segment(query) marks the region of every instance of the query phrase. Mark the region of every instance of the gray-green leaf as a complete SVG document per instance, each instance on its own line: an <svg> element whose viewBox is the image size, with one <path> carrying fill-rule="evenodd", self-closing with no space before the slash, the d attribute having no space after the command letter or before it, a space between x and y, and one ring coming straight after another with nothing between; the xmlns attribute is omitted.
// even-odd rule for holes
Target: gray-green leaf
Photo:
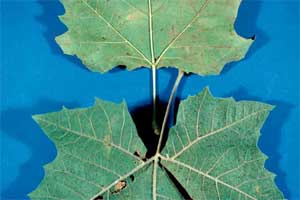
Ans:
<svg viewBox="0 0 300 200"><path fill-rule="evenodd" d="M145 148L141 140L138 138L135 126L124 102L120 105L97 100L94 106L90 108L69 110L64 108L62 111L48 114L34 116L34 118L55 144L58 150L58 156L53 162L45 167L46 172L46 176L39 188L30 195L32 199L44 199L48 198L65 199L88 199L100 192L110 190L109 186L117 180L123 180L122 176L141 164L145 163L139 158L133 155L135 151L145 155Z"/></svg>
<svg viewBox="0 0 300 200"><path fill-rule="evenodd" d="M153 195L151 189L152 183L153 159L145 162L139 157L133 154L136 153L141 156L145 155L146 150L136 131L135 127L124 101L121 105L107 102L97 99L94 106L86 109L76 109L70 110L65 108L61 111L57 112L33 116L36 121L55 144L58 150L58 154L55 160L51 163L45 166L45 177L37 189L29 195L31 199L44 200L86 200L96 198L112 199L132 200L151 199ZM163 170L159 170L157 177L159 186L156 194L159 200L166 192L171 199L180 199L180 194L173 186Z"/></svg>
<svg viewBox="0 0 300 200"><path fill-rule="evenodd" d="M164 170L158 163L161 159L161 164L171 172L194 200L208 199L233 200L240 199L261 200L270 199L275 200L284 199L274 183L274 176L264 168L265 157L259 150L257 145L260 129L272 106L260 103L246 101L236 102L232 98L227 99L213 98L206 88L202 93L184 101L180 105L176 125L171 128L167 142L162 154L159 153L145 161L141 157L145 154L146 150L138 135L134 124L124 102L120 104L109 103L98 99L93 107L83 109L63 110L59 112L33 116L36 121L55 144L58 150L57 158L45 167L45 178L37 189L30 194L31 199L45 200L88 200L100 199L145 200L180 200L184 198ZM139 156L134 156L135 151Z"/></svg>
<svg viewBox="0 0 300 200"><path fill-rule="evenodd" d="M261 153L257 146L257 141L259 137L261 127L266 118L273 107L269 105L260 103L246 101L236 102L231 98L225 99L213 98L207 88L203 92L196 96L190 97L180 104L176 125L171 128L167 144L163 151L164 156L163 165L169 169L194 199L235 199L264 200L269 199L276 200L283 199L282 195L279 191L274 183L274 175L267 171L264 167L266 156Z"/></svg>
<svg viewBox="0 0 300 200"><path fill-rule="evenodd" d="M68 26L68 31L56 39L65 53L78 56L91 71L105 72L118 65L126 65L128 69L134 69L143 66L153 66L158 68L165 66L177 66L181 71L192 72L204 75L213 74L218 74L226 63L238 60L242 58L251 44L253 40L242 38L235 33L234 24L240 2L239 0L121 0L61 0L67 12L60 18Z"/></svg>

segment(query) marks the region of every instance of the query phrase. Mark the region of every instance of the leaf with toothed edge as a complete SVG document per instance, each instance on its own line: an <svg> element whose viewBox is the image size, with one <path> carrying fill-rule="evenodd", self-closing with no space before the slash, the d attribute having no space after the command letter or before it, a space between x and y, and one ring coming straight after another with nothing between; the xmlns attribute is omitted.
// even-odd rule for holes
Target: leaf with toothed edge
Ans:
<svg viewBox="0 0 300 200"><path fill-rule="evenodd" d="M246 101L236 102L232 99L213 98L207 88L201 93L186 100L180 104L176 125L171 128L165 148L151 158L145 159L146 149L139 137L136 129L125 103L115 104L97 99L94 106L83 109L63 109L62 111L34 116L35 120L54 143L58 150L57 158L45 167L45 177L37 189L29 194L31 199L48 200L87 200L107 200L111 199L134 200L156 200L205 199L212 200L245 199L258 200L267 199L278 200L284 198L274 184L274 176L263 167L266 157L258 150L257 143L261 127L272 107L265 104ZM67 12L59 18L66 24L68 31L55 39L66 54L75 55L92 71L105 72L118 65L126 65L129 70L144 66L156 68L166 66L176 66L179 70L203 75L218 74L226 63L242 59L253 40L242 38L235 33L234 23L241 0L83 0L61 0Z"/></svg>
<svg viewBox="0 0 300 200"><path fill-rule="evenodd" d="M153 67L176 66L182 71L195 73L203 75L219 74L226 63L242 59L253 41L249 39L245 39L237 35L234 29L234 23L241 0L143 0L61 0L66 12L60 18L69 30L55 39L66 54L75 55L92 71L105 72L118 65L124 65L131 70L143 66Z"/></svg>
<svg viewBox="0 0 300 200"><path fill-rule="evenodd" d="M34 116L35 121L41 126L43 130L55 144L58 150L57 158L51 163L45 166L45 177L37 189L29 195L31 199L37 199L42 200L49 199L65 199L80 200L93 199L97 197L107 199L149 199L152 197L151 186L151 172L152 174L151 159L145 162L133 154L137 151L139 155L145 155L146 150L136 131L136 129L126 106L125 102L118 104L111 103L97 99L95 105L89 108L83 109L75 109L71 110L64 108L62 111ZM158 175L160 184L164 185L161 192L167 191L175 200L180 194L172 187L172 183L167 178L164 171L160 171ZM125 188L115 188L121 182L125 183Z"/></svg>
<svg viewBox="0 0 300 200"><path fill-rule="evenodd" d="M270 199L275 200L284 199L274 183L274 176L263 167L266 157L258 150L257 143L261 126L273 107L266 104L248 101L235 102L232 98L213 98L207 88L198 95L193 97L189 97L180 104L176 125L171 128L167 142L161 153L157 155L160 159L160 164L156 166L157 174L154 178L154 162L155 156L146 160L134 155L135 151L142 156L147 152L138 135L125 103L119 104L109 103L98 99L93 107L82 109L67 109L57 112L33 116L36 121L55 144L58 150L57 158L45 167L45 178L37 189L30 194L31 199L43 200L48 199L96 200L103 199L142 200L140 199L179 200L184 199L175 182L170 177L167 171L178 181L192 199L210 199L231 200L240 199L259 200ZM156 186L154 191L154 181Z"/></svg>
<svg viewBox="0 0 300 200"><path fill-rule="evenodd" d="M263 123L273 107L262 103L246 101L235 102L232 98L214 98L206 87L203 92L194 97L190 97L180 104L176 124L170 131L168 141L162 153L164 156L162 163L178 180L192 197L194 199L236 199L263 200L268 199L277 200L284 198L274 183L274 175L267 171L264 167L266 156L262 154L257 147L257 143Z"/></svg>

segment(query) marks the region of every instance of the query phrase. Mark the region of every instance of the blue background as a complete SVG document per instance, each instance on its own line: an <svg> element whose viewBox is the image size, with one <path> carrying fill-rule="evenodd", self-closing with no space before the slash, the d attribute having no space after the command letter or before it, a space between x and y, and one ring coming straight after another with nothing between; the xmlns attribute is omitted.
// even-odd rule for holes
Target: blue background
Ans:
<svg viewBox="0 0 300 200"><path fill-rule="evenodd" d="M65 13L62 5L56 0L47 1L39 0L24 0L12 1L6 0L1 2L1 133L1 199L27 199L27 193L31 192L40 182L44 174L42 166L54 159L56 154L55 147L31 118L33 114L57 111L64 105L69 108L92 106L95 96L103 99L118 102L125 98L131 110L151 102L150 77L150 69L143 68L130 72L118 68L104 74L89 72L76 58L64 55L58 46L54 41L54 37L66 31L66 27L56 17ZM299 190L299 52L299 2L295 0L244 0L241 5L236 23L236 32L245 37L250 37L255 34L257 38L244 60L237 63L228 64L219 76L204 77L193 75L184 78L178 93L181 99L196 94L208 85L215 96L224 97L232 96L238 100L252 100L270 103L277 106L271 113L262 130L262 135L259 141L259 147L269 158L266 162L266 168L276 174L276 183L287 199L300 199ZM159 70L158 75L160 99L167 100L173 82L177 71L171 68Z"/></svg>

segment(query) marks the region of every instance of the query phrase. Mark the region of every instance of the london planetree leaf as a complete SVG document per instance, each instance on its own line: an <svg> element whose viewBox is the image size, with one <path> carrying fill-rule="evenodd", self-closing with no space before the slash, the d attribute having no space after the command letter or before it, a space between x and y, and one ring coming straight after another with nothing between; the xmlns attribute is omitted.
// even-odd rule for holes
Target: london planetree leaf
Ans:
<svg viewBox="0 0 300 200"><path fill-rule="evenodd" d="M65 13L60 19L66 24L68 31L62 35L57 37L56 40L66 54L75 55L80 58L85 65L93 71L104 72L118 65L126 65L129 70L144 66L152 67L175 66L184 72L191 72L203 75L218 74L226 63L238 60L242 58L252 43L252 39L245 39L237 35L234 29L234 23L241 0L125 0L61 0L65 8Z"/></svg>
<svg viewBox="0 0 300 200"><path fill-rule="evenodd" d="M279 191L274 183L274 175L267 171L264 167L266 156L257 148L257 142L260 135L260 130L266 118L273 107L262 103L246 101L235 102L231 97L225 99L212 97L208 89L206 89L198 95L187 99L180 104L176 124L170 131L168 141L162 153L164 156L162 163L167 169L169 169L178 180L186 189L193 199L235 199L264 200L269 199L276 200L283 199L282 195Z"/></svg>
<svg viewBox="0 0 300 200"><path fill-rule="evenodd" d="M55 144L58 150L57 158L51 163L45 166L45 177L37 189L30 194L31 199L47 200L60 199L72 200L105 199L124 199L133 200L150 199L153 197L151 188L153 167L151 165L153 160L143 161L141 156L145 154L146 150L136 131L135 126L124 102L121 104L116 104L107 102L97 99L95 105L86 109L75 109L71 110L64 108L62 111L34 116L35 121L41 126L43 130ZM166 192L171 199L179 199L180 195L165 174L164 170L160 170L158 175L159 184L163 186L158 188L157 193L158 197L163 195L159 193Z"/></svg>
<svg viewBox="0 0 300 200"><path fill-rule="evenodd" d="M259 200L271 199L275 200L284 199L274 183L274 176L263 167L266 157L258 149L257 142L262 124L273 107L269 105L255 102L245 101L236 102L231 98L213 98L207 88L203 92L182 102L179 107L176 125L171 128L167 142L161 153L156 153L153 157L144 159L146 150L138 135L134 124L124 102L120 104L109 103L98 99L94 106L84 109L63 109L62 111L34 116L36 121L55 144L58 150L57 158L45 167L45 178L36 190L30 194L31 199L48 200L54 199L61 200L101 200L115 199L130 200L181 200L185 198L175 182L170 177L166 170L173 175L193 200L205 199L234 200L240 199Z"/></svg>

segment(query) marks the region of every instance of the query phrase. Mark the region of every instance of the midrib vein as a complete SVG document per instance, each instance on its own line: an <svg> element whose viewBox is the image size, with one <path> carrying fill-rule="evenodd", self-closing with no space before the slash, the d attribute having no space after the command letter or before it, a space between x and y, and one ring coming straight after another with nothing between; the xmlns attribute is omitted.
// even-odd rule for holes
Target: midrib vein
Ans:
<svg viewBox="0 0 300 200"><path fill-rule="evenodd" d="M89 200L93 200L100 195L107 191L118 183L119 181L124 180L130 176L131 175L138 171L145 166L152 162L153 162L154 158L152 158L147 161L140 164L133 169L132 170L121 177L113 182L109 185L101 190L102 191L95 195ZM60 126L59 126L56 124L47 120L41 119L39 119L39 120L57 127L59 128L70 132L81 137L83 137L96 141L103 143L104 143L103 141L97 138L94 138L86 135L82 135L82 134L76 131ZM126 150L114 144L110 143L112 146L116 148L140 161L142 161Z"/></svg>
<svg viewBox="0 0 300 200"><path fill-rule="evenodd" d="M151 58L152 66L155 67L155 60L154 49L153 34L152 19L152 4L151 0L148 0L148 14L149 26L149 30L150 44Z"/></svg>
<svg viewBox="0 0 300 200"><path fill-rule="evenodd" d="M156 67L157 66L164 55L175 42L182 36L185 32L198 18L202 12L202 11L207 5L209 1L210 0L205 0L205 1L197 13L193 18L184 28L176 37L172 40L171 41L162 52L159 56L156 62L155 63Z"/></svg>
<svg viewBox="0 0 300 200"><path fill-rule="evenodd" d="M156 97L155 99L156 93L156 67L155 62L154 47L153 36L152 17L152 4L151 0L148 0L148 18L149 34L151 57L151 65L152 75L153 99L153 103L154 107L153 108L154 110L153 115L156 115L155 111L156 101ZM157 158L153 160L154 164L153 162L152 184L152 200L156 200L157 198L157 172L158 160Z"/></svg>
<svg viewBox="0 0 300 200"><path fill-rule="evenodd" d="M124 36L109 22L99 13L94 8L90 6L90 4L85 1L87 0L80 0L93 12L103 21L115 32L131 47L144 59L147 63L151 65L153 63L151 62L150 62L148 58L138 49Z"/></svg>
<svg viewBox="0 0 300 200"><path fill-rule="evenodd" d="M93 196L90 200L93 200L100 195L101 195L105 192L109 190L110 188L114 186L120 181L124 180L130 176L131 175L138 171L144 167L152 162L153 162L154 158L152 156L152 158L141 164L136 167L129 172L124 175L118 179L113 182L109 185L103 189L97 194Z"/></svg>
<svg viewBox="0 0 300 200"><path fill-rule="evenodd" d="M225 130L245 120L261 112L268 110L269 109L264 109L252 113L243 118L236 121L224 127L208 133L203 136L199 137L190 143L176 154L170 159L175 159L192 146L198 142L210 136Z"/></svg>
<svg viewBox="0 0 300 200"><path fill-rule="evenodd" d="M217 183L219 183L236 191L253 200L257 200L256 198L239 189L216 178L207 174L188 165L179 161L168 158L161 156L162 159L168 162L170 162L179 165L188 169L195 172L195 173L199 174L216 182Z"/></svg>

